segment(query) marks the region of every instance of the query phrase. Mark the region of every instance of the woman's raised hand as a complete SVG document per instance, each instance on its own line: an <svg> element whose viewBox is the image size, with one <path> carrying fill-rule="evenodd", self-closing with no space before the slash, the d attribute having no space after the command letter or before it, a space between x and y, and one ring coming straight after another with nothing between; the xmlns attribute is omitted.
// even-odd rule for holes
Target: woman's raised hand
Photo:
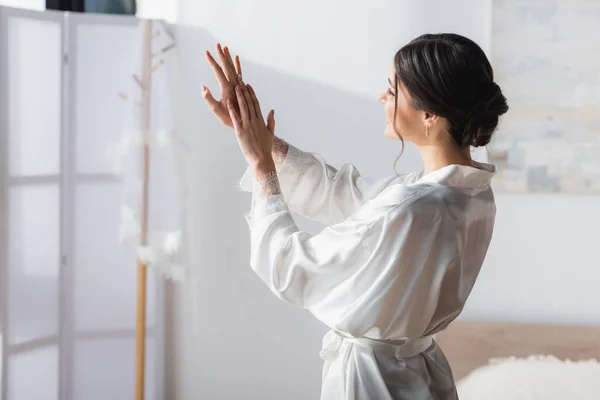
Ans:
<svg viewBox="0 0 600 400"><path fill-rule="evenodd" d="M234 108L232 100L228 100L227 105L241 151L249 165L254 171L256 177L272 172L275 168L272 152L274 133L274 111L269 112L268 123L265 122L257 96L253 89L250 85L240 84L235 87L236 96L239 107L239 112Z"/></svg>
<svg viewBox="0 0 600 400"><path fill-rule="evenodd" d="M239 56L236 56L234 61L227 47L222 48L220 44L216 44L216 48L217 54L221 62L221 65L216 61L209 51L206 51L206 57L210 65L214 72L221 89L221 95L219 100L215 99L208 88L202 85L202 95L211 110L222 123L230 128L234 128L227 106L228 101L231 100L235 110L239 110L235 90L235 86L242 83L242 71Z"/></svg>

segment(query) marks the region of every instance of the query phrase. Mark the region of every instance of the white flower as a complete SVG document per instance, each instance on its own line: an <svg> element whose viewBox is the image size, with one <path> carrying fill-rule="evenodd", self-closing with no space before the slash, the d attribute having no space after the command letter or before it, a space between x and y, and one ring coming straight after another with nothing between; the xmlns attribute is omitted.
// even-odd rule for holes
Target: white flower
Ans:
<svg viewBox="0 0 600 400"><path fill-rule="evenodd" d="M166 253L170 255L178 251L180 247L181 243L181 231L177 231L173 232L170 232L165 235L162 241L162 245L163 249Z"/></svg>
<svg viewBox="0 0 600 400"><path fill-rule="evenodd" d="M159 254L153 248L146 246L138 246L137 250L137 254L140 261L145 264L149 264L151 265L155 263L159 260Z"/></svg>

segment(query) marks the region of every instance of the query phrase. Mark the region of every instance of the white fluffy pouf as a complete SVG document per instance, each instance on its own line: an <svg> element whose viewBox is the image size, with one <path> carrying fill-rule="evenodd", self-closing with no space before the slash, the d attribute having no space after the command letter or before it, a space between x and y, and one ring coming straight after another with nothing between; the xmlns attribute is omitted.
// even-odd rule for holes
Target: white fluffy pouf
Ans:
<svg viewBox="0 0 600 400"><path fill-rule="evenodd" d="M600 400L600 362L594 359L582 361L561 360L555 357L538 355L525 358L492 359L488 365L476 369L456 384L460 400Z"/></svg>

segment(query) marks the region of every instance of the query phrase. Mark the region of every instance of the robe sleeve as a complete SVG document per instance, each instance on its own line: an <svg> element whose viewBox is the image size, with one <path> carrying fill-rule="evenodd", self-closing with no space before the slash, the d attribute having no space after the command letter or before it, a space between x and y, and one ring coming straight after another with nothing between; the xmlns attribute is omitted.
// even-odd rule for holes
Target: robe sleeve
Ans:
<svg viewBox="0 0 600 400"><path fill-rule="evenodd" d="M453 247L442 245L445 228L439 206L419 205L428 212L423 213L414 205L424 203L420 200L428 189L424 189L401 200L398 193L387 196L381 196L365 205L343 222L330 226L314 236L301 231L297 228L281 194L271 189L266 191L258 185L254 192L255 199L249 222L251 230L251 267L276 296L287 302L310 311L315 317L330 327L357 336L367 334L403 334L411 327L397 323L400 316L406 316L412 323L427 322L437 303L435 285L442 281L444 266L450 264L454 256ZM277 187L276 174L273 182L265 187ZM389 332L393 325L402 332ZM441 248L440 252L431 252L432 248Z"/></svg>
<svg viewBox="0 0 600 400"><path fill-rule="evenodd" d="M276 160L278 174L281 190L291 211L309 219L328 225L341 222L367 201L373 198L396 178L395 176L376 180L361 176L356 167L347 163L338 170L329 165L318 155L305 152L276 138L275 145L280 147L287 146L287 154ZM240 188L244 191L252 191L252 173L248 169L240 182Z"/></svg>

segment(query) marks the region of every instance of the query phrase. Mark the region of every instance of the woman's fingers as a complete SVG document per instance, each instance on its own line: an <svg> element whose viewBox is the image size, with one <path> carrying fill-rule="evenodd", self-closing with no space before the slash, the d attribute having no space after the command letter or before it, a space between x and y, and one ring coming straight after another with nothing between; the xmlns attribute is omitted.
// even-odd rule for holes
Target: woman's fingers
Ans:
<svg viewBox="0 0 600 400"><path fill-rule="evenodd" d="M249 118L255 119L257 116L256 112L256 108L253 101L248 89L247 85L242 84L241 86L243 95L245 99L247 105Z"/></svg>
<svg viewBox="0 0 600 400"><path fill-rule="evenodd" d="M233 123L234 128L236 132L240 132L242 125L240 114L237 112L231 99L227 99L227 108L231 119Z"/></svg>
<svg viewBox="0 0 600 400"><path fill-rule="evenodd" d="M216 45L218 55L220 59L221 63L223 67L223 71L225 75L229 82L234 82L235 80L235 73L233 69L233 65L229 63L229 62L220 44Z"/></svg>
<svg viewBox="0 0 600 400"><path fill-rule="evenodd" d="M248 103L244 94L243 85L236 85L236 93L239 109L240 107L241 119L241 125L246 127L250 120L249 107Z"/></svg>
<svg viewBox="0 0 600 400"><path fill-rule="evenodd" d="M242 75L238 72L238 66L236 65L235 64L233 59L232 58L230 51L228 47L223 48L230 69L234 72L236 79L238 75ZM239 62L239 59L236 55L236 62ZM235 85L239 82L236 80Z"/></svg>
<svg viewBox="0 0 600 400"><path fill-rule="evenodd" d="M218 82L222 86L226 84L227 84L228 80L223 71L219 65L210 53L209 51L206 51L206 57L210 65L214 72Z"/></svg>
<svg viewBox="0 0 600 400"><path fill-rule="evenodd" d="M224 53L228 68L229 69L234 72L234 78L236 73L235 71L235 68L234 63L231 56L230 52L227 46L223 48L223 53Z"/></svg>
<svg viewBox="0 0 600 400"><path fill-rule="evenodd" d="M241 77L242 77L242 70L239 56L236 55L235 60L235 70L237 74Z"/></svg>
<svg viewBox="0 0 600 400"><path fill-rule="evenodd" d="M274 114L274 110L270 110L270 111L267 118L267 128L274 136L275 128L275 123Z"/></svg>
<svg viewBox="0 0 600 400"><path fill-rule="evenodd" d="M212 110L216 109L219 105L219 103L212 95L209 89L205 86L203 86L202 89L202 95L204 99Z"/></svg>
<svg viewBox="0 0 600 400"><path fill-rule="evenodd" d="M254 107L255 116L258 117L262 118L262 114L259 103L254 90L251 85L248 84L247 86L249 94L252 100Z"/></svg>

